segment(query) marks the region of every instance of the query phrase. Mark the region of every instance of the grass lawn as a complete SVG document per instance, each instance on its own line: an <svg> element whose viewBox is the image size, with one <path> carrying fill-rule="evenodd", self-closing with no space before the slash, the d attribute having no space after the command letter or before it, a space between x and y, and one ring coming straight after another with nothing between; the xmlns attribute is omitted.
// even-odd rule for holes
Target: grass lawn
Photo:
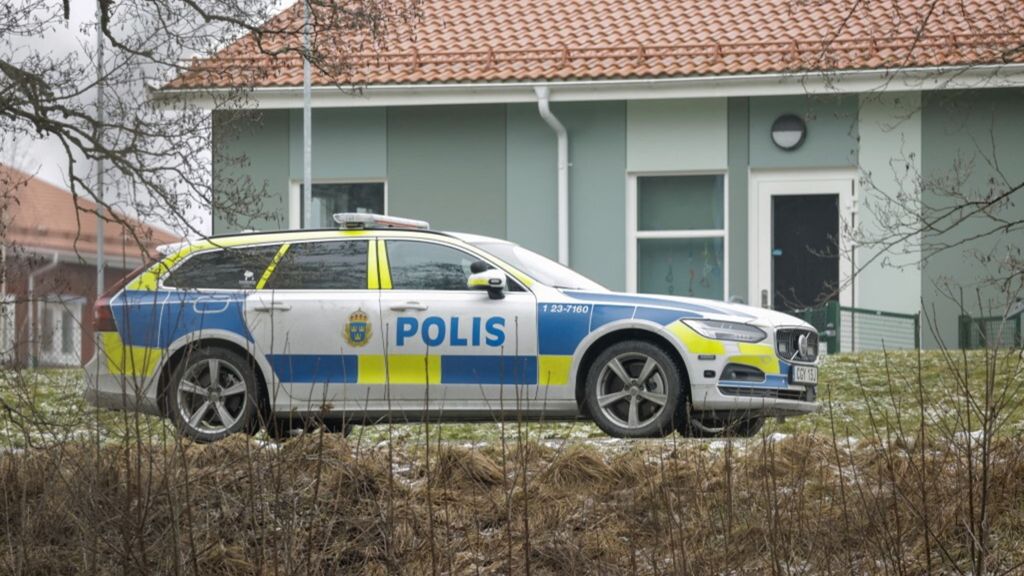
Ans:
<svg viewBox="0 0 1024 576"><path fill-rule="evenodd" d="M966 380L974 403L983 402L986 380L994 383L995 396L1004 404L1002 433L1024 432L1024 363L1018 353L1001 352L993 363L982 351L954 352L950 358L937 351L922 352L902 351L886 353L872 352L828 356L822 363L820 378L820 413L779 422L772 419L764 428L767 434L821 433L830 435L834 424L837 437L866 438L902 428L910 434L917 429L923 416L930 430L939 431L978 429L966 421L966 397L962 383ZM106 442L140 436L156 441L173 438L174 431L165 419L94 409L82 399L82 370L0 371L0 398L4 412L0 419L0 446L11 448L40 447L98 433ZM535 440L606 439L602 432L588 421L531 423L522 430L512 422L503 426L509 438L524 434ZM498 423L476 424L453 423L431 426L431 436L458 443L490 442L499 439L502 427ZM392 426L391 437L403 443L422 443L426 428L420 424ZM388 440L388 426L357 427L353 435L362 442L377 443Z"/></svg>
<svg viewBox="0 0 1024 576"><path fill-rule="evenodd" d="M81 370L2 373L0 393L0 573L47 574L515 574L559 574L1019 574L1024 562L1024 438L1020 405L1024 391L1019 351L990 364L982 352L945 360L940 352L838 355L822 363L822 413L767 424L762 436L745 440L688 440L676 435L660 440L629 441L607 438L587 422L514 424L482 424L431 425L410 425L357 427L353 436L311 434L278 444L240 434L207 446L181 442L165 419L91 409L81 398ZM1004 407L994 436L976 434L987 381ZM927 425L927 442L916 441L922 417ZM967 373L967 390L956 374Z"/></svg>

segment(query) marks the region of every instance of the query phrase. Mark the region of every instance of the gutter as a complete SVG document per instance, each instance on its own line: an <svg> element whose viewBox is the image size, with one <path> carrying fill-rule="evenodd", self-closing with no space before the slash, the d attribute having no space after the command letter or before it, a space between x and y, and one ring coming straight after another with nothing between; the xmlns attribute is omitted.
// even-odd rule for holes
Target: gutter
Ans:
<svg viewBox="0 0 1024 576"><path fill-rule="evenodd" d="M30 320L28 326L28 341L30 348L31 367L35 368L38 367L38 344L35 340L36 332L36 323L38 319L38 303L35 298L35 279L37 275L48 271L56 267L60 262L60 254L54 251L52 261L38 269L33 270L28 276L28 282L27 295L30 306Z"/></svg>
<svg viewBox="0 0 1024 576"><path fill-rule="evenodd" d="M355 90L343 90L350 85L313 86L315 107L354 107L488 103L533 103L535 89L546 87L557 91L549 98L555 102L681 98L743 97L778 95L792 95L1000 88L1024 85L1024 64L992 64L987 65L901 68L795 73L777 73L596 80L482 82L361 85ZM147 88L148 97L154 104L171 109L180 107L183 99L195 106L211 109L241 108L281 109L302 107L302 87L210 88L165 89L149 84Z"/></svg>
<svg viewBox="0 0 1024 576"><path fill-rule="evenodd" d="M557 181L558 259L559 263L565 266L569 266L569 209L568 134L564 126L550 110L550 90L547 86L535 87L539 114L552 129L555 133L557 138Z"/></svg>

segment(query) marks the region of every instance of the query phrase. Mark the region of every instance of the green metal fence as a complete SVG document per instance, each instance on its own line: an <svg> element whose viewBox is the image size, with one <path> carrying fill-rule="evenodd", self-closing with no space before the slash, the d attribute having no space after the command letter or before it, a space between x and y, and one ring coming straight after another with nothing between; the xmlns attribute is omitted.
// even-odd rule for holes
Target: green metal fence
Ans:
<svg viewBox="0 0 1024 576"><path fill-rule="evenodd" d="M821 307L802 310L792 313L808 322L818 330L821 341L825 343L829 353L887 349L914 349L920 347L920 315L840 306L838 301L831 301Z"/></svg>
<svg viewBox="0 0 1024 576"><path fill-rule="evenodd" d="M959 329L958 334L959 346L964 349L991 348L1020 348L1022 344L1022 315L1020 313L1009 317L994 316L984 317L974 317L962 314L959 318Z"/></svg>

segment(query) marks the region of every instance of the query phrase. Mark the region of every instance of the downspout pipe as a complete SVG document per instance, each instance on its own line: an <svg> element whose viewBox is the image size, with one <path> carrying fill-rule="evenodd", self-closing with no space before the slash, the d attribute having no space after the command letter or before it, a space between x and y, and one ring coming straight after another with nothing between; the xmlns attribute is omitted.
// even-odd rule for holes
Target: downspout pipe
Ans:
<svg viewBox="0 0 1024 576"><path fill-rule="evenodd" d="M546 86L535 87L538 104L538 110L540 115L555 133L557 138L557 206L558 228L558 262L565 266L569 266L569 147L567 130L555 115L550 111L550 89Z"/></svg>
<svg viewBox="0 0 1024 576"><path fill-rule="evenodd" d="M28 339L30 355L31 360L30 364L32 368L38 367L38 343L34 340L38 333L36 324L38 320L38 304L35 297L35 279L37 275L44 273L58 266L60 262L60 254L54 251L52 261L41 267L32 271L28 276L27 285L27 295L28 297L30 317L28 325Z"/></svg>

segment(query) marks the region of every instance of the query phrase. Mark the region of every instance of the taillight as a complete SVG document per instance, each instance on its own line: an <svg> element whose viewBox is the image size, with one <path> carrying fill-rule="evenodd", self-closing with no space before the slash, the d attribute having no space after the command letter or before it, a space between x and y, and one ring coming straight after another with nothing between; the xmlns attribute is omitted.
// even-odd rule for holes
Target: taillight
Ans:
<svg viewBox="0 0 1024 576"><path fill-rule="evenodd" d="M143 264L122 278L102 294L95 302L93 310L93 320L92 324L94 331L101 332L113 332L117 331L116 325L110 303L111 299L136 277L149 267L150 264Z"/></svg>
<svg viewBox="0 0 1024 576"><path fill-rule="evenodd" d="M105 296L97 300L94 305L93 324L94 331L101 332L114 332L117 330L113 315L109 297Z"/></svg>

